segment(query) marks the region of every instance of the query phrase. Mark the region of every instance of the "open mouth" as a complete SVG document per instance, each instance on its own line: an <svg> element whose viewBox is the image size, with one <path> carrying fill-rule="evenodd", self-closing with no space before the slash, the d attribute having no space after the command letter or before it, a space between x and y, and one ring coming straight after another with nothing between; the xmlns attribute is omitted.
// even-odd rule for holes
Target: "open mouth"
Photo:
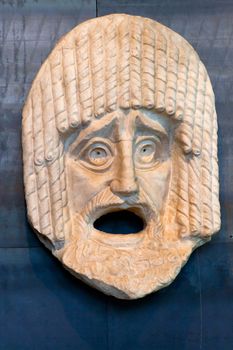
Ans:
<svg viewBox="0 0 233 350"><path fill-rule="evenodd" d="M94 223L94 228L105 233L114 234L136 234L142 231L146 227L146 223L141 217L139 213L136 213L130 210L117 210L119 211L114 211L103 215L97 219Z"/></svg>

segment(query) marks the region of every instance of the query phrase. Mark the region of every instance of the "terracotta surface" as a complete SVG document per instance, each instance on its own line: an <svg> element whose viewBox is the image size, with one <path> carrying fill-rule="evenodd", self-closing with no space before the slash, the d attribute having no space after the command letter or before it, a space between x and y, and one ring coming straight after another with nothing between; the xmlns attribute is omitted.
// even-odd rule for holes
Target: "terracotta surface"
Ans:
<svg viewBox="0 0 233 350"><path fill-rule="evenodd" d="M124 15L111 15L84 22L61 39L41 68L33 83L23 110L23 141L25 189L29 220L41 240L72 274L108 294L125 299L140 298L171 283L194 249L207 241L220 227L218 191L217 138L217 122L212 87L206 70L193 48L179 35L160 24L149 19ZM142 219L144 226L140 232L128 234L112 234L95 229L94 222L105 214L121 210L133 212Z"/></svg>

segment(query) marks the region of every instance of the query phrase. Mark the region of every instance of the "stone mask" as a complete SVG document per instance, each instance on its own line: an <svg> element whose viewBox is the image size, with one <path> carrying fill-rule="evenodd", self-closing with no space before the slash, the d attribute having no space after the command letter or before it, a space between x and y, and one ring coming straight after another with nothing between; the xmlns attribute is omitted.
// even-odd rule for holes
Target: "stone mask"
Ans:
<svg viewBox="0 0 233 350"><path fill-rule="evenodd" d="M194 49L179 35L166 27L150 19L120 14L116 14L90 20L76 27L59 41L40 69L33 83L23 110L23 152L25 192L29 221L40 239L64 265L71 273L88 284L106 293L122 299L136 299L164 287L172 282L194 249L208 241L220 227L220 213L218 195L217 124L213 92L207 72ZM123 228L115 235L100 229L100 222L109 216L115 227L125 215L131 217L133 222L139 220L142 226L138 233L124 233Z"/></svg>

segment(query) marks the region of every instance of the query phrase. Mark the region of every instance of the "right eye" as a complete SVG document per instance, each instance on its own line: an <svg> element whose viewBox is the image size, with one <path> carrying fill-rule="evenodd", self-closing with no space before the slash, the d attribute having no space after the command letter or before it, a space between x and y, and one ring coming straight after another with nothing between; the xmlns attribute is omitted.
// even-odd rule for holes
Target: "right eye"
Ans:
<svg viewBox="0 0 233 350"><path fill-rule="evenodd" d="M93 147L92 146L88 153L88 158L89 162L93 164L93 165L100 166L104 165L108 160L110 155L108 149L102 145L97 145Z"/></svg>
<svg viewBox="0 0 233 350"><path fill-rule="evenodd" d="M111 146L106 143L102 142L94 142L85 148L81 153L79 158L77 159L81 161L83 165L87 167L97 171L100 170L104 170L108 167L109 167L112 162L113 158L113 154L110 147Z"/></svg>

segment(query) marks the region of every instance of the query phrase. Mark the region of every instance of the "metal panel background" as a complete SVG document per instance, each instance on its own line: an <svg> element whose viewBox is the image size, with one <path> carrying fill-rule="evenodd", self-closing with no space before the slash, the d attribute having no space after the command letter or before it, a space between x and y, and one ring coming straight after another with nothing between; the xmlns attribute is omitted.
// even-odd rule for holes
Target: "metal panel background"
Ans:
<svg viewBox="0 0 233 350"><path fill-rule="evenodd" d="M138 350L142 349L233 350L233 157L233 124L232 120L233 100L233 2L229 0L163 0L128 1L86 0L0 0L0 203L0 350L69 349ZM122 12L151 17L170 27L185 37L197 50L206 66L212 81L215 93L219 125L219 154L221 190L222 226L221 232L208 244L202 247L195 252L174 283L169 287L141 300L128 302L115 300L89 288L71 276L61 266L37 240L27 222L23 193L21 149L20 137L21 131L21 108L31 82L42 62L60 36L85 19L114 12Z"/></svg>

